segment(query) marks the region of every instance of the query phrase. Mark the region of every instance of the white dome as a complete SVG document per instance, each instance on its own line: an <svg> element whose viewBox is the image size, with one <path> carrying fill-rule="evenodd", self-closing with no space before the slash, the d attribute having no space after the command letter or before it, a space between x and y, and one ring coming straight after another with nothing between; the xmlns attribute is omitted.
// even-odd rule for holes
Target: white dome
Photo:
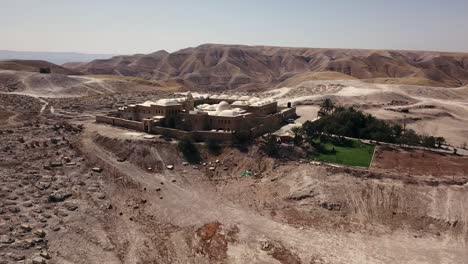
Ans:
<svg viewBox="0 0 468 264"><path fill-rule="evenodd" d="M230 104L224 101L223 101L219 103L216 108L216 111L220 111L227 110L231 109L231 108Z"/></svg>
<svg viewBox="0 0 468 264"><path fill-rule="evenodd" d="M144 103L138 104L142 106L147 106L147 107L157 103L153 102L154 101L145 101Z"/></svg>
<svg viewBox="0 0 468 264"><path fill-rule="evenodd" d="M180 104L176 101L171 99L161 99L157 101L156 100L155 104L161 106L165 106L176 105Z"/></svg>
<svg viewBox="0 0 468 264"><path fill-rule="evenodd" d="M236 101L231 105L248 105L248 102L246 101Z"/></svg>

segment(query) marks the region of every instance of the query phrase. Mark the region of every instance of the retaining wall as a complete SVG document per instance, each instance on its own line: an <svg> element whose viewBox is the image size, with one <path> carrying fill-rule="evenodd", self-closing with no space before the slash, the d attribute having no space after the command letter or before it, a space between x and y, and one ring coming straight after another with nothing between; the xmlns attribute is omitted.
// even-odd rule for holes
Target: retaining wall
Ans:
<svg viewBox="0 0 468 264"><path fill-rule="evenodd" d="M97 115L99 116L96 116L96 122L100 123L104 123L116 126L118 126L130 129L144 132L144 126L143 122L133 121L114 117Z"/></svg>

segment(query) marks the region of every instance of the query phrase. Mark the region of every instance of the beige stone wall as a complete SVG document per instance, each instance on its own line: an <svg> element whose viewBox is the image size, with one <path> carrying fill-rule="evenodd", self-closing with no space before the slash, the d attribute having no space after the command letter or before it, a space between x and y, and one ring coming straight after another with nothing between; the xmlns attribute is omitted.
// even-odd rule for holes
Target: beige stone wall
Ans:
<svg viewBox="0 0 468 264"><path fill-rule="evenodd" d="M163 106L155 105L147 106L137 105L133 107L128 107L126 110L121 112L123 118L126 119L140 121L144 119L151 118L154 116L164 116L169 117L178 115L182 111L183 107L182 105L175 105Z"/></svg>
<svg viewBox="0 0 468 264"><path fill-rule="evenodd" d="M277 102L273 102L271 103L266 105L258 106L246 106L248 107L243 109L245 109L249 112L252 113L257 116L264 116L272 114L277 113L278 109Z"/></svg>
<svg viewBox="0 0 468 264"><path fill-rule="evenodd" d="M280 110L283 116L284 120L290 119L291 118L295 118L297 116L296 112L296 108L294 107L290 108L285 108Z"/></svg>
<svg viewBox="0 0 468 264"><path fill-rule="evenodd" d="M232 135L231 133L223 132L201 131L185 131L174 129L162 127L153 127L152 130L155 133L167 136L173 138L180 139L184 137L185 136L189 136L193 138L193 139L197 139L202 141L206 141L210 139L214 139L225 142L227 141L231 141L232 139Z"/></svg>
<svg viewBox="0 0 468 264"><path fill-rule="evenodd" d="M183 119L190 124L191 130L196 131L223 130L229 131L242 130L247 130L255 126L256 124L252 114L250 114L239 116L212 116L205 114L189 114L181 113L181 119Z"/></svg>
<svg viewBox="0 0 468 264"><path fill-rule="evenodd" d="M111 117L107 116L98 116L100 115L96 116L96 122L100 123L104 123L117 126L139 131L144 131L144 126L143 122L133 121L120 118Z"/></svg>

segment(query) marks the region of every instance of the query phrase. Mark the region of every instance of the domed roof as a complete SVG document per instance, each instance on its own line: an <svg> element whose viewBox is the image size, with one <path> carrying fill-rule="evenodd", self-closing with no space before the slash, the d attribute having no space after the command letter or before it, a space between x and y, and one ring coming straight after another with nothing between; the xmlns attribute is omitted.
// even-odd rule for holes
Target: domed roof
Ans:
<svg viewBox="0 0 468 264"><path fill-rule="evenodd" d="M230 104L225 101L220 102L217 106L216 111L220 111L227 110L231 109L231 108Z"/></svg>

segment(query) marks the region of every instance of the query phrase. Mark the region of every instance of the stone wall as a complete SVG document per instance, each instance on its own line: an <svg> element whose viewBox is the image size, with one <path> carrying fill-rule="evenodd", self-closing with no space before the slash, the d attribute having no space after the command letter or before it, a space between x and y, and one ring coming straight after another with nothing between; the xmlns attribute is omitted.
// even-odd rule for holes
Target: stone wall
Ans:
<svg viewBox="0 0 468 264"><path fill-rule="evenodd" d="M296 112L296 108L294 107L290 108L287 108L279 109L283 116L284 120L290 119L292 118L296 118L297 116Z"/></svg>
<svg viewBox="0 0 468 264"><path fill-rule="evenodd" d="M96 116L96 122L100 123L104 123L112 125L126 128L139 131L145 131L143 122L133 121L114 117L97 115L99 116Z"/></svg>
<svg viewBox="0 0 468 264"><path fill-rule="evenodd" d="M151 130L154 133L159 134L173 138L180 139L185 136L189 136L198 141L206 141L210 139L213 139L224 142L232 140L232 134L228 132L224 132L202 131L184 131L176 129L168 128L163 127L153 126Z"/></svg>

